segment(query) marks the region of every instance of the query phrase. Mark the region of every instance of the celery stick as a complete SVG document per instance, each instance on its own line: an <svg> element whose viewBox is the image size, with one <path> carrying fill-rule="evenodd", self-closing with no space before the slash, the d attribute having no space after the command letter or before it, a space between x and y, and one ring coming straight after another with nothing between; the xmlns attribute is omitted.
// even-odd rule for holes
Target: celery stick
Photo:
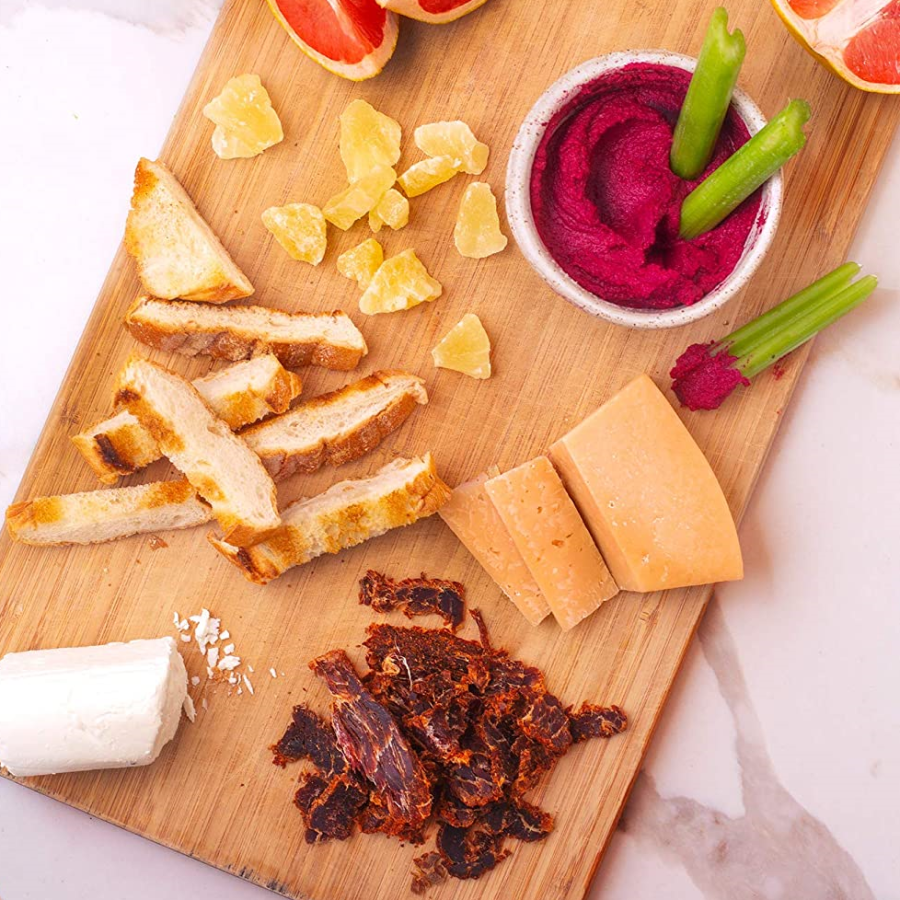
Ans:
<svg viewBox="0 0 900 900"><path fill-rule="evenodd" d="M801 128L810 117L810 107L804 100L793 100L765 126L686 197L682 205L680 234L683 239L691 240L715 227L805 145L806 137Z"/></svg>
<svg viewBox="0 0 900 900"><path fill-rule="evenodd" d="M727 29L728 15L724 7L717 7L713 12L695 70L682 106L674 133L670 157L671 170L682 179L692 180L698 177L709 163L725 117L746 51L744 36L739 29L730 35Z"/></svg>
<svg viewBox="0 0 900 900"><path fill-rule="evenodd" d="M840 266L800 291L735 331L710 349L713 355L724 349L736 357L743 357L789 322L848 285L860 271L860 266L852 261Z"/></svg>
<svg viewBox="0 0 900 900"><path fill-rule="evenodd" d="M794 320L788 322L737 362L736 366L744 376L751 379L757 374L804 343L820 331L864 301L876 289L877 277L869 275L844 288L834 295L815 304Z"/></svg>

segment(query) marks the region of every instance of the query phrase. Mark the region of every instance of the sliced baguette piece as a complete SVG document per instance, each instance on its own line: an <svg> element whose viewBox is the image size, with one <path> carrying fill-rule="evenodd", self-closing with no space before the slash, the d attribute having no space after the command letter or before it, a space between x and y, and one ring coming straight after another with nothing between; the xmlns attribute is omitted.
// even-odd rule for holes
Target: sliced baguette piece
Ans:
<svg viewBox="0 0 900 900"><path fill-rule="evenodd" d="M132 356L118 377L116 402L134 415L156 440L162 453L181 471L202 498L209 503L228 540L240 545L260 540L279 526L280 520L277 510L275 486L259 459L240 438L233 434L188 381L152 362Z"/></svg>
<svg viewBox="0 0 900 900"><path fill-rule="evenodd" d="M212 545L243 572L247 579L263 585L295 566L301 565L326 553L333 554L435 513L450 498L450 489L439 477L432 457L429 452L422 458L398 459L384 466L369 478L339 482L315 497L299 500L285 508L282 514L283 526L267 539L250 547L242 548L209 535Z"/></svg>
<svg viewBox="0 0 900 900"><path fill-rule="evenodd" d="M388 435L399 427L419 405L429 402L423 380L403 371L386 370L378 372L335 391L305 401L283 415L245 429L239 434L260 458L272 477L277 481L299 472L313 472L326 463L337 466L358 458L374 449Z"/></svg>
<svg viewBox="0 0 900 900"><path fill-rule="evenodd" d="M228 253L210 227L200 215L191 199L170 170L162 163L141 158L136 168L133 193L124 238L126 250L135 260L141 282L148 293L161 298L220 303L249 296L254 292L253 286Z"/></svg>
<svg viewBox="0 0 900 900"><path fill-rule="evenodd" d="M236 361L265 352L271 352L288 368L314 365L337 370L352 370L368 351L364 338L348 316L342 311L327 313L292 313L256 306L217 307L179 302L166 302L145 295L134 302L126 315L125 325L135 338L146 345L166 351L192 356L204 355Z"/></svg>
<svg viewBox="0 0 900 900"><path fill-rule="evenodd" d="M285 412L302 390L302 382L299 376L285 369L273 355L268 354L235 364L193 381L193 385L216 414L234 430L270 415ZM103 483L113 484L122 476L137 471L163 456L153 436L129 411L123 411L71 437L74 444Z"/></svg>
<svg viewBox="0 0 900 900"><path fill-rule="evenodd" d="M136 534L190 528L210 521L213 517L211 508L198 498L192 486L185 479L175 481L159 482L127 487L36 498L32 500L13 504L6 510L6 526L15 541L36 545L89 544L114 540Z"/></svg>

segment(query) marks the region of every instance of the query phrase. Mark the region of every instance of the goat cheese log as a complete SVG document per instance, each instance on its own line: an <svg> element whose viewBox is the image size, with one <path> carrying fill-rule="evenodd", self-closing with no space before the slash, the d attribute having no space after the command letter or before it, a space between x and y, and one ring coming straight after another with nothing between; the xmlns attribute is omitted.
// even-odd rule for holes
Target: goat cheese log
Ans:
<svg viewBox="0 0 900 900"><path fill-rule="evenodd" d="M34 776L99 769L148 765L156 760L164 746L175 736L187 694L187 673L173 637L92 646L9 653L0 660L0 762L15 776Z"/></svg>

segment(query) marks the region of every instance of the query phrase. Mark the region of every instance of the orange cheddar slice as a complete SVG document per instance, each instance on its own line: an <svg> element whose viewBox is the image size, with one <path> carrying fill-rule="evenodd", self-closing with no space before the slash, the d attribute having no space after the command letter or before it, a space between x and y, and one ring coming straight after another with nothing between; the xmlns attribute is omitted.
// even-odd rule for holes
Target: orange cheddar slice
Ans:
<svg viewBox="0 0 900 900"><path fill-rule="evenodd" d="M485 489L561 628L568 631L619 591L580 515L548 458L540 456L508 472L490 479L485 484Z"/></svg>
<svg viewBox="0 0 900 900"><path fill-rule="evenodd" d="M723 493L710 465L665 396L647 375L639 376L551 447L550 454L621 589L646 592L739 579L743 576L742 558L734 521Z"/></svg>
<svg viewBox="0 0 900 900"><path fill-rule="evenodd" d="M531 625L538 625L550 612L550 608L484 488L488 476L481 476L454 489L450 499L439 511L439 515Z"/></svg>

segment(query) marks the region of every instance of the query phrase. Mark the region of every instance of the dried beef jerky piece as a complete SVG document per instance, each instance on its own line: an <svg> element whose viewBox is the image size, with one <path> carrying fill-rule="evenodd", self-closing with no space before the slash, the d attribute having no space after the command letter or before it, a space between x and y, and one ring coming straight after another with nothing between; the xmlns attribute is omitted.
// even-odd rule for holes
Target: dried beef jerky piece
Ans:
<svg viewBox="0 0 900 900"><path fill-rule="evenodd" d="M549 752L545 746L521 734L513 743L512 750L518 760L517 773L511 789L511 797L520 798L537 784L544 775L550 772L555 765L558 757Z"/></svg>
<svg viewBox="0 0 900 900"><path fill-rule="evenodd" d="M473 828L463 829L443 823L439 827L436 844L449 875L459 879L475 879L493 868L509 855L509 851L502 849L503 835L494 834Z"/></svg>
<svg viewBox="0 0 900 900"><path fill-rule="evenodd" d="M489 653L493 652L492 645L486 623L480 610L474 608L470 610L470 614L475 621L479 634L479 640L483 648Z"/></svg>
<svg viewBox="0 0 900 900"><path fill-rule="evenodd" d="M609 738L626 730L628 725L627 715L617 706L605 707L584 703L577 712L568 711L570 731L575 743L594 738Z"/></svg>
<svg viewBox="0 0 900 900"><path fill-rule="evenodd" d="M304 837L307 843L320 843L331 839L344 840L352 835L355 820L368 799L367 792L351 772L326 779L315 773L306 773L301 779L301 785L295 796L295 803L302 812L307 829Z"/></svg>
<svg viewBox="0 0 900 900"><path fill-rule="evenodd" d="M304 705L294 706L292 717L292 722L278 743L271 747L274 763L284 768L288 762L304 759L309 759L324 774L340 773L346 770L346 762L338 747L332 730L321 717Z"/></svg>
<svg viewBox="0 0 900 900"><path fill-rule="evenodd" d="M446 880L448 874L440 853L432 851L413 859L414 868L411 889L414 894L423 894L431 887L441 883Z"/></svg>
<svg viewBox="0 0 900 900"><path fill-rule="evenodd" d="M553 830L554 824L552 816L535 806L520 800L516 803L502 802L494 804L486 811L481 824L489 831L518 839L527 842L542 840Z"/></svg>
<svg viewBox="0 0 900 900"><path fill-rule="evenodd" d="M465 755L463 760L448 767L446 775L446 780L449 791L466 805L476 807L484 806L502 796L503 787L495 781L495 770L490 749L480 735L476 733L465 736L463 748Z"/></svg>
<svg viewBox="0 0 900 900"><path fill-rule="evenodd" d="M523 732L528 736L538 741L554 753L561 755L565 753L573 741L569 728L569 719L560 701L554 695L547 693L539 694L531 693L527 698L527 707L518 719Z"/></svg>
<svg viewBox="0 0 900 900"><path fill-rule="evenodd" d="M370 569L360 582L359 600L361 604L371 606L374 610L384 613L400 608L407 617L435 614L443 618L445 624L455 632L462 623L465 615L465 590L463 585L457 582L440 579L430 579L423 573L421 577L397 581Z"/></svg>
<svg viewBox="0 0 900 900"><path fill-rule="evenodd" d="M332 696L332 722L338 745L351 767L366 777L384 796L389 816L400 827L418 828L430 815L432 802L430 782L422 765L390 713L364 687L344 650L335 650L313 661L310 666L324 681Z"/></svg>
<svg viewBox="0 0 900 900"><path fill-rule="evenodd" d="M468 806L445 789L436 803L435 810L437 820L459 828L467 828L475 824L484 813L484 809Z"/></svg>
<svg viewBox="0 0 900 900"><path fill-rule="evenodd" d="M386 624L373 624L368 627L364 645L367 649L367 662L373 670L396 675L412 684L430 675L438 674L460 688L467 687L483 690L489 682L488 657L481 644L460 638L448 631L424 629L416 626L401 628Z"/></svg>

